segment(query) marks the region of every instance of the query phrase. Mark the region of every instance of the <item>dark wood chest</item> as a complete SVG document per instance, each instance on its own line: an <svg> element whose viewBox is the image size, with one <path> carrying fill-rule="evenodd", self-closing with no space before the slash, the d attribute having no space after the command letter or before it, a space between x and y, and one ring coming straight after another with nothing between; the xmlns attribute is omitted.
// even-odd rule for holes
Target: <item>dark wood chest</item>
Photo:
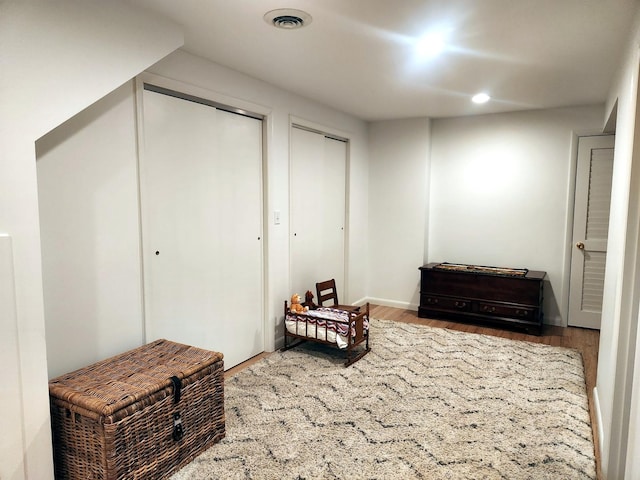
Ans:
<svg viewBox="0 0 640 480"><path fill-rule="evenodd" d="M520 269L508 269L435 263L421 266L421 283L419 317L441 318L493 324L518 328L537 335L541 335L543 322L543 311L542 307L545 272Z"/></svg>

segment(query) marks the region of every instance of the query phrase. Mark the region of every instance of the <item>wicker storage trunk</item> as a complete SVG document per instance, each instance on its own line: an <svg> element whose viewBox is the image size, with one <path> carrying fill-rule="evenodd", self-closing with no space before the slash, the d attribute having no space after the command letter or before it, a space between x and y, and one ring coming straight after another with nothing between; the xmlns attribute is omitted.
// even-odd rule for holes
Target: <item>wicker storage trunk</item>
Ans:
<svg viewBox="0 0 640 480"><path fill-rule="evenodd" d="M124 479L162 479L186 464L205 449L222 439L225 435L224 398L224 371L222 354L164 340L159 340L71 373L52 379L49 383L55 470L57 479L109 480Z"/></svg>

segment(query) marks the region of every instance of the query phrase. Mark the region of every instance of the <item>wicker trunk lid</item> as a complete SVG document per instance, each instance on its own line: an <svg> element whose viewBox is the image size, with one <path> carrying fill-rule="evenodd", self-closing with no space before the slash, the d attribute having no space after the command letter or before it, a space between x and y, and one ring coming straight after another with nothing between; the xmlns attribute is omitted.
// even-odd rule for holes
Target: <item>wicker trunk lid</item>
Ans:
<svg viewBox="0 0 640 480"><path fill-rule="evenodd" d="M164 340L158 340L141 347L51 380L49 384L56 478L109 480L124 479L159 479L165 477L187 463L204 450L225 436L224 402L224 371L222 354Z"/></svg>

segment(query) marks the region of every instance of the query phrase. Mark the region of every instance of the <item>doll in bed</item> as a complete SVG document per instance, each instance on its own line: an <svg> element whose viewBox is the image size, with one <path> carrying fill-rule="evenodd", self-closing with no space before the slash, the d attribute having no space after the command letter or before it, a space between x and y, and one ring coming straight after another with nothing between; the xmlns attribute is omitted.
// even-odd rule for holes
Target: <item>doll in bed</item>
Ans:
<svg viewBox="0 0 640 480"><path fill-rule="evenodd" d="M304 313L309 310L309 308L302 305L301 302L301 296L298 294L293 294L291 298L291 302L290 311L292 313Z"/></svg>

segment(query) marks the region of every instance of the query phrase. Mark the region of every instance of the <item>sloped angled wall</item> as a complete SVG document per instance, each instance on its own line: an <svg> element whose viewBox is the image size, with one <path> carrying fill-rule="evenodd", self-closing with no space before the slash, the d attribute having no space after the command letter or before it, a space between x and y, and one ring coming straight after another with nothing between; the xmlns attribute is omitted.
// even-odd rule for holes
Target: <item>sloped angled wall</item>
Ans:
<svg viewBox="0 0 640 480"><path fill-rule="evenodd" d="M53 478L51 456L45 336L35 154L35 140L182 45L184 36L175 25L119 2L110 2L61 0L54 2L3 2L0 6L0 117L0 234L9 234L13 241L13 283L15 287L15 315L6 304L0 305L0 349L10 351L18 347L18 358L3 367L3 374L20 378L19 383L5 385L0 396L0 429L3 433L0 455L0 478L8 480ZM16 412L11 399L21 398L22 412Z"/></svg>

